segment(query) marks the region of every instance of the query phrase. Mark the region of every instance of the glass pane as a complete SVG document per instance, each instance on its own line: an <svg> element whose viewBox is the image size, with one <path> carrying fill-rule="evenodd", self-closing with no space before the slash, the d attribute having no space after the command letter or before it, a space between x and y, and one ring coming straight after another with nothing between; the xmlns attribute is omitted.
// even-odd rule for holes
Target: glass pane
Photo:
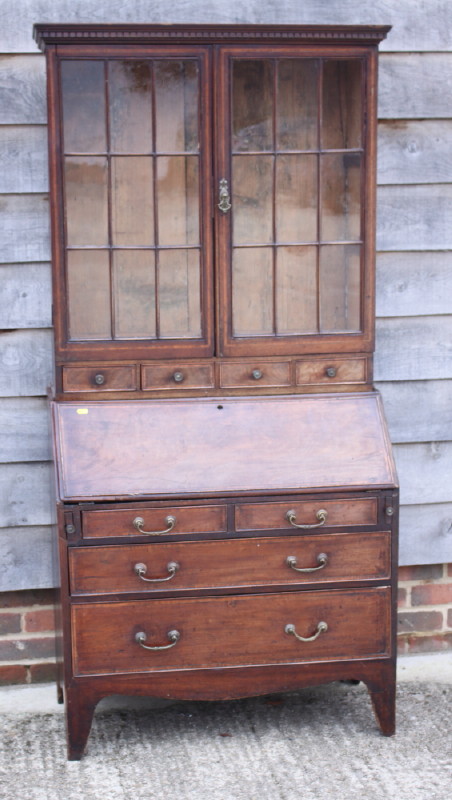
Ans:
<svg viewBox="0 0 452 800"><path fill-rule="evenodd" d="M318 155L277 155L276 160L276 237L278 242L308 242L317 241L318 231L317 205L318 185Z"/></svg>
<svg viewBox="0 0 452 800"><path fill-rule="evenodd" d="M137 153L143 154L152 152L152 104L151 81L151 65L149 61L110 61L108 66L109 84L110 132L110 148L112 152Z"/></svg>
<svg viewBox="0 0 452 800"><path fill-rule="evenodd" d="M152 157L112 157L111 161L112 211L112 237L113 245L152 245L154 241L153 177L153 170Z"/></svg>
<svg viewBox="0 0 452 800"><path fill-rule="evenodd" d="M300 334L317 332L317 248L313 246L309 247L277 247L276 291L277 313L277 334Z"/></svg>
<svg viewBox="0 0 452 800"><path fill-rule="evenodd" d="M122 339L129 338L154 338L156 334L155 283L155 256L153 250L142 250L138 251L128 250L123 251L119 250L113 252L113 276L115 319L114 329L116 338Z"/></svg>
<svg viewBox="0 0 452 800"><path fill-rule="evenodd" d="M175 156L171 157L157 157L158 231L158 241L160 245L198 245L200 240L199 227L199 188L198 159L195 155L190 157Z"/></svg>
<svg viewBox="0 0 452 800"><path fill-rule="evenodd" d="M322 241L360 240L360 218L361 158L358 153L345 153L343 154L330 154L321 156L321 196L322 200L321 219L321 237Z"/></svg>
<svg viewBox="0 0 452 800"><path fill-rule="evenodd" d="M258 156L233 156L232 191L233 239L235 244L254 243L270 243L273 239L273 156Z"/></svg>
<svg viewBox="0 0 452 800"><path fill-rule="evenodd" d="M155 61L155 87L157 152L197 152L199 146L198 137L198 67L195 61Z"/></svg>
<svg viewBox="0 0 452 800"><path fill-rule="evenodd" d="M313 150L318 148L318 78L319 70L318 61L310 59L293 59L289 60L281 60L278 65L277 94L277 150Z"/></svg>
<svg viewBox="0 0 452 800"><path fill-rule="evenodd" d="M234 151L250 151L273 150L273 67L272 62L265 60L253 60L241 61L235 60L233 64L232 89L232 146Z"/></svg>
<svg viewBox="0 0 452 800"><path fill-rule="evenodd" d="M158 283L160 338L200 338L202 334L201 317L201 307L200 256L198 250L181 250L159 250Z"/></svg>
<svg viewBox="0 0 452 800"><path fill-rule="evenodd" d="M361 79L362 69L361 62L356 60L324 61L323 76L323 100L322 149L344 149L357 148L361 146L362 105L361 94Z"/></svg>
<svg viewBox="0 0 452 800"><path fill-rule="evenodd" d="M100 61L62 61L61 66L63 113L64 149L68 153L101 153L106 151L105 86L104 63Z"/></svg>
<svg viewBox="0 0 452 800"><path fill-rule="evenodd" d="M111 339L110 278L108 251L68 251L67 257L68 302L69 308L69 339L76 340Z"/></svg>
<svg viewBox="0 0 452 800"><path fill-rule="evenodd" d="M104 246L108 244L108 200L107 177L107 160L103 157L66 157L65 162L66 227L68 246Z"/></svg>
<svg viewBox="0 0 452 800"><path fill-rule="evenodd" d="M235 250L233 255L232 278L232 308L233 336L264 335L273 334L273 253L272 248L248 248Z"/></svg>
<svg viewBox="0 0 452 800"><path fill-rule="evenodd" d="M360 331L360 245L332 245L320 247L320 331L326 333Z"/></svg>

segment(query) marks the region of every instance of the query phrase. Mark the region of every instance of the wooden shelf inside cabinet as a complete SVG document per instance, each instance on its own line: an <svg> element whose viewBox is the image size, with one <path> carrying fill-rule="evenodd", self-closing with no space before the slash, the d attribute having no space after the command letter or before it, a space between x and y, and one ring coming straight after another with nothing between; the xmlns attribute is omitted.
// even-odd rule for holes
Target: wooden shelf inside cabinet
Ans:
<svg viewBox="0 0 452 800"><path fill-rule="evenodd" d="M69 759L81 758L97 701L108 694L125 692L188 699L223 699L297 688L319 682L351 678L367 682L382 733L394 733L397 480L379 394L373 390L377 47L390 29L384 26L184 25L39 25L34 36L47 58L56 384L52 413L55 450L64 653L62 677L66 702Z"/></svg>

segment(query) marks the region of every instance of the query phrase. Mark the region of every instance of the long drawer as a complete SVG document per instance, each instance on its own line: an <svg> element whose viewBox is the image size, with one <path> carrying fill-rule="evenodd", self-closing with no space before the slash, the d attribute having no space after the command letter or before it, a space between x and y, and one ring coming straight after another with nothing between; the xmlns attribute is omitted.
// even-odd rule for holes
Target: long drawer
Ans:
<svg viewBox="0 0 452 800"><path fill-rule="evenodd" d="M379 579L390 579L390 532L346 533L212 541L156 543L141 545L100 546L69 549L70 586L73 595L91 595L134 592L205 590L220 588L256 587Z"/></svg>
<svg viewBox="0 0 452 800"><path fill-rule="evenodd" d="M127 602L77 604L72 606L72 655L75 675L148 672L169 669L208 668L364 658L388 655L390 639L390 618L389 587L367 589L296 592L240 596L142 600ZM299 641L298 636L309 641Z"/></svg>

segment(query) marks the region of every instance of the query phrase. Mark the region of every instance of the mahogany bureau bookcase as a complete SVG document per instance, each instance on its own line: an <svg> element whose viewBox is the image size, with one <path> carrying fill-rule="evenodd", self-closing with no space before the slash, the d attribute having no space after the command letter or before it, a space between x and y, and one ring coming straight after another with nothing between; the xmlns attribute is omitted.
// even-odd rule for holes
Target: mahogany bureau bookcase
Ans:
<svg viewBox="0 0 452 800"><path fill-rule="evenodd" d="M373 26L35 25L35 38L47 56L55 350L55 384L52 411L55 451L63 652L60 697L66 700L69 759L81 758L97 701L113 693L210 700L284 691L340 679L366 682L382 733L394 733L397 480L379 395L373 389L377 47L390 28Z"/></svg>

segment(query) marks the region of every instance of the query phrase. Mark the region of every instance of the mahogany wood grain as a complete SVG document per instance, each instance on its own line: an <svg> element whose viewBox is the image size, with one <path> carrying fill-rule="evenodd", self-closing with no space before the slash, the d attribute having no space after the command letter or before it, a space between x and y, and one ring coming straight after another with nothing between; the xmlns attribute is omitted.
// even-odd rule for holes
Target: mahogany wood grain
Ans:
<svg viewBox="0 0 452 800"><path fill-rule="evenodd" d="M327 489L395 486L396 478L387 432L377 392L352 395L276 397L216 399L198 399L103 403L92 400L80 406L71 402L53 404L58 454L60 463L59 490L61 499L85 499L116 497L227 493L257 493L300 491L317 488Z"/></svg>
<svg viewBox="0 0 452 800"><path fill-rule="evenodd" d="M63 390L67 392L107 392L129 390L135 390L139 387L139 383L137 379L137 368L135 365L113 366L105 365L94 365L90 367L67 366L63 368ZM102 376L103 382L96 381L96 376Z"/></svg>
<svg viewBox="0 0 452 800"><path fill-rule="evenodd" d="M90 729L95 706L103 697L116 693L134 696L146 695L183 700L229 700L249 696L295 691L305 687L341 680L359 680L366 684L373 703L376 718L383 736L391 736L395 731L395 664L393 659L380 658L350 661L280 664L276 670L272 665L202 670L165 671L107 676L94 676L73 679L66 693L70 711L68 715L68 759L79 760L83 754ZM369 727L365 732L372 735Z"/></svg>
<svg viewBox="0 0 452 800"><path fill-rule="evenodd" d="M72 595L84 595L119 594L127 592L169 592L175 595L182 590L222 588L235 589L245 586L265 587L299 585L375 579L390 579L390 532L363 533L322 534L222 541L158 543L145 545L109 546L69 549L70 582ZM169 562L176 562L180 567L168 582L145 583L133 569L137 563L145 563L147 570L143 577L156 580L168 577ZM323 552L327 558L326 566L316 572L298 573L287 564L287 557L296 556L296 568L315 568L319 566L318 556Z"/></svg>
<svg viewBox="0 0 452 800"><path fill-rule="evenodd" d="M177 362L170 362L159 365L143 365L141 368L141 381L142 389L148 391L166 389L164 390L197 389L213 388L214 384L214 365L209 363Z"/></svg>
<svg viewBox="0 0 452 800"><path fill-rule="evenodd" d="M176 520L173 528L169 533L174 535L211 532L221 532L227 530L226 506L181 506L175 505L166 507L145 507L110 510L95 510L82 512L83 539L131 536L136 537L141 535L133 524L134 518L141 517L144 521L142 527L144 531L164 531L168 526L165 520L169 516L173 516Z"/></svg>
<svg viewBox="0 0 452 800"><path fill-rule="evenodd" d="M274 502L237 504L235 510L235 524L236 530L257 530L286 529L294 532L294 527L288 520L286 515L289 510L294 510L297 524L318 524L317 512L321 509L327 510L327 516L323 527L328 528L338 526L375 525L377 521L378 506L376 497L350 500L330 500L320 497L314 502L294 498L283 503Z"/></svg>
<svg viewBox="0 0 452 800"><path fill-rule="evenodd" d="M296 365L296 381L298 385L302 384L345 383L365 383L367 378L366 362L366 358L344 359L339 359L334 357L322 360L316 359L299 361Z"/></svg>
<svg viewBox="0 0 452 800"><path fill-rule="evenodd" d="M220 387L225 388L229 388L233 387L240 388L270 386L272 387L281 386L291 386L291 371L289 362L276 362L268 361L262 362L259 358L254 361L249 361L231 362L223 361L220 365Z"/></svg>
<svg viewBox="0 0 452 800"><path fill-rule="evenodd" d="M160 599L112 603L93 603L72 605L72 655L75 675L104 674L172 669L215 668L230 666L268 664L361 658L388 654L390 646L390 613L388 587L356 590L343 590L187 599ZM146 634L148 646L168 645L167 633L172 630L180 631L180 640L170 649L148 652L135 641L135 635L142 631ZM325 621L329 628L314 641L301 642L284 631L287 624L294 624L299 636L310 637L316 632L319 621Z"/></svg>

